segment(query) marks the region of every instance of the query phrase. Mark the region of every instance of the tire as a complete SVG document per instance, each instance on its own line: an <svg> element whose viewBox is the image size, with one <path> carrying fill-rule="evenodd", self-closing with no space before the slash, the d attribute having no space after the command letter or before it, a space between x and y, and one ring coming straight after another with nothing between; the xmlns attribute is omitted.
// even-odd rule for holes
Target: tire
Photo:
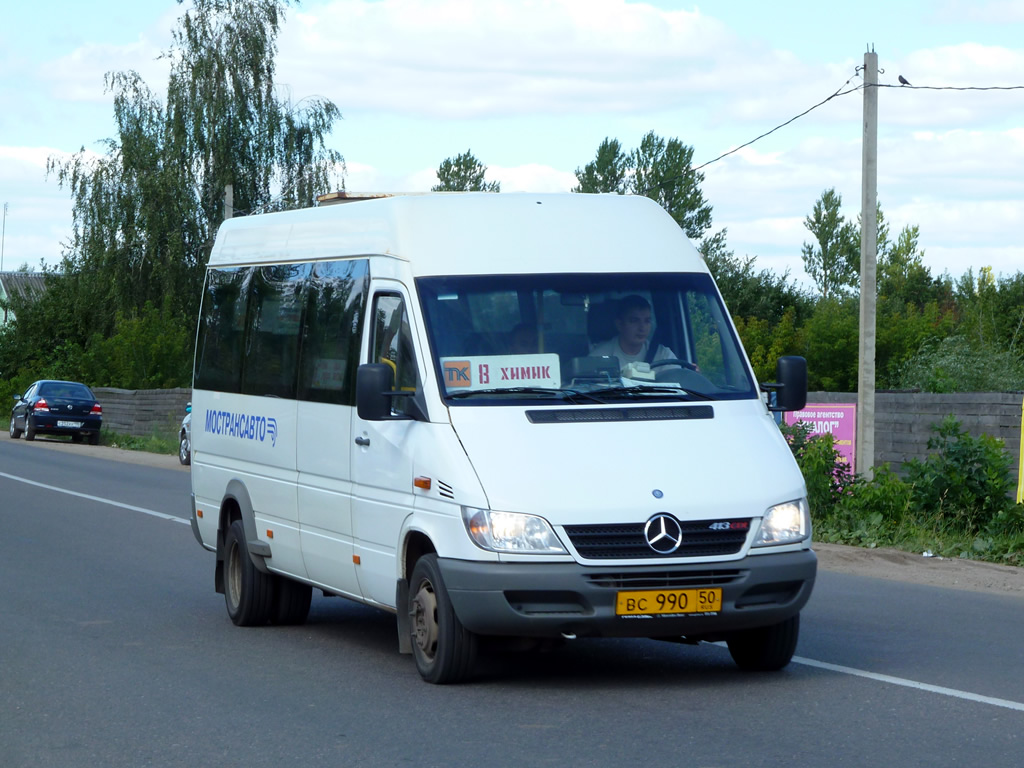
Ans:
<svg viewBox="0 0 1024 768"><path fill-rule="evenodd" d="M11 439L17 439L22 435L22 430L16 428L13 413L10 422L9 431L9 435Z"/></svg>
<svg viewBox="0 0 1024 768"><path fill-rule="evenodd" d="M99 445L100 439L100 435L99 431L95 431L89 435L89 444L94 446Z"/></svg>
<svg viewBox="0 0 1024 768"><path fill-rule="evenodd" d="M24 433L26 441L35 441L36 433L31 417L26 416L25 429Z"/></svg>
<svg viewBox="0 0 1024 768"><path fill-rule="evenodd" d="M407 608L409 612L412 638L412 648L417 669L424 680L436 684L454 683L465 679L472 673L477 649L477 637L462 625L455 613L439 570L436 555L431 553L420 557L412 571Z"/></svg>
<svg viewBox="0 0 1024 768"><path fill-rule="evenodd" d="M312 588L308 585L283 577L276 577L274 607L270 622L275 625L300 625L305 623L309 612L312 596Z"/></svg>
<svg viewBox="0 0 1024 768"><path fill-rule="evenodd" d="M71 443L79 444L83 442L83 435L80 433L76 433L71 436Z"/></svg>
<svg viewBox="0 0 1024 768"><path fill-rule="evenodd" d="M253 563L247 550L243 522L235 519L226 533L224 545L224 594L228 615L236 626L259 626L267 624L271 617L274 607L274 576L261 572Z"/></svg>
<svg viewBox="0 0 1024 768"><path fill-rule="evenodd" d="M190 444L188 438L183 431L180 435L179 448L179 452L178 456L180 464L184 465L188 465L191 463L190 450Z"/></svg>
<svg viewBox="0 0 1024 768"><path fill-rule="evenodd" d="M797 644L799 633L799 614L774 625L736 632L727 639L728 648L735 663L744 671L777 671L788 665L793 657Z"/></svg>

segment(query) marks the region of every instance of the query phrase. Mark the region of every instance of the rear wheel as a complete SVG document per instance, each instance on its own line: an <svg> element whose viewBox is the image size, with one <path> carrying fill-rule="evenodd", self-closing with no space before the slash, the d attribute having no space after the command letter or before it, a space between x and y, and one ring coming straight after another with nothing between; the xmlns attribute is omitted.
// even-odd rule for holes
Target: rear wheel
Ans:
<svg viewBox="0 0 1024 768"><path fill-rule="evenodd" d="M407 609L410 616L413 655L421 677L428 682L439 684L458 682L468 677L472 671L477 649L477 637L462 625L455 613L442 578L435 554L426 554L418 560L412 572Z"/></svg>
<svg viewBox="0 0 1024 768"><path fill-rule="evenodd" d="M273 612L271 618L271 623L277 625L300 625L305 623L310 609L312 594L312 588L308 585L283 577L275 577L276 585Z"/></svg>
<svg viewBox="0 0 1024 768"><path fill-rule="evenodd" d="M100 434L97 430L89 435L89 444L94 446L99 444L100 438Z"/></svg>
<svg viewBox="0 0 1024 768"><path fill-rule="evenodd" d="M236 626L257 626L267 624L271 617L274 606L274 576L261 572L253 563L247 549L243 524L241 520L235 520L229 528L225 537L224 584L225 602L229 616Z"/></svg>
<svg viewBox="0 0 1024 768"><path fill-rule="evenodd" d="M749 671L774 671L782 669L790 663L795 651L799 634L799 614L772 626L739 631L727 638L727 645L733 660L741 669Z"/></svg>
<svg viewBox="0 0 1024 768"><path fill-rule="evenodd" d="M27 441L33 441L36 436L36 431L30 416L27 416L26 419L25 430L24 434Z"/></svg>

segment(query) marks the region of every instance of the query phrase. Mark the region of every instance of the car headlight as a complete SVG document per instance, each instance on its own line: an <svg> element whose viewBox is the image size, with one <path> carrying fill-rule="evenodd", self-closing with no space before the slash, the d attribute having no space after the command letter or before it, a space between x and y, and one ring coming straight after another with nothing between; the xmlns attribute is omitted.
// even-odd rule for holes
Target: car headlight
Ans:
<svg viewBox="0 0 1024 768"><path fill-rule="evenodd" d="M758 535L751 546L760 547L795 543L806 539L810 534L810 521L808 505L806 499L800 499L779 504L770 508L765 512Z"/></svg>
<svg viewBox="0 0 1024 768"><path fill-rule="evenodd" d="M463 507L462 511L464 524L470 536L477 545L486 550L497 552L528 553L562 553L566 552L548 522L539 516Z"/></svg>

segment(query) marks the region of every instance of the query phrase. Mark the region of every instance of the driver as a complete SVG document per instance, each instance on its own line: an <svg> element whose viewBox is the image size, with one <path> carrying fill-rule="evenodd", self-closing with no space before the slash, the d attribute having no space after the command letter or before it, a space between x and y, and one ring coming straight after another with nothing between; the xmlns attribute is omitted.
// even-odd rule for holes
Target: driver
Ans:
<svg viewBox="0 0 1024 768"><path fill-rule="evenodd" d="M635 294L624 297L619 303L615 323L618 335L608 340L592 345L590 352L590 356L608 356L618 358L620 370L633 362L656 362L662 360L675 359L676 355L668 347L658 344L653 357L649 357L649 337L652 326L652 308L645 298Z"/></svg>

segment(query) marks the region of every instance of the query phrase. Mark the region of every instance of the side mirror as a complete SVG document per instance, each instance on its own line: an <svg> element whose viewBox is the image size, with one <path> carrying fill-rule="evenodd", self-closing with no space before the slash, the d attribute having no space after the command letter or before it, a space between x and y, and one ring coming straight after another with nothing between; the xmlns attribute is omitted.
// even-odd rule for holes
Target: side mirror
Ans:
<svg viewBox="0 0 1024 768"><path fill-rule="evenodd" d="M776 371L776 382L762 384L762 388L776 390L775 404L768 407L772 411L796 411L805 407L807 394L807 368L805 358L798 356L783 356L778 359Z"/></svg>
<svg viewBox="0 0 1024 768"><path fill-rule="evenodd" d="M16 402L20 402L22 399L22 395L18 394L19 395L14 395L13 398Z"/></svg>
<svg viewBox="0 0 1024 768"><path fill-rule="evenodd" d="M384 363L360 365L357 370L356 395L357 411L359 418L368 421L381 421L391 418L391 399L394 382L394 373L392 367Z"/></svg>

